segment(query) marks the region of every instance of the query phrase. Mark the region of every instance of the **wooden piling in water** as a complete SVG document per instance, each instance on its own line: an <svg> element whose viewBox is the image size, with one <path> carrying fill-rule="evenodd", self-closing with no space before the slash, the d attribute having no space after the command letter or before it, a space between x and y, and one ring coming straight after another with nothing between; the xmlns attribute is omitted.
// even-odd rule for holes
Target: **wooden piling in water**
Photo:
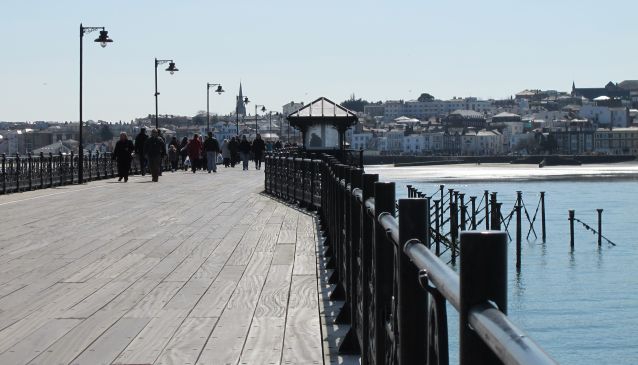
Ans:
<svg viewBox="0 0 638 365"><path fill-rule="evenodd" d="M518 203L515 207L516 211L516 268L519 272L521 268L521 240L522 236L521 223L521 210L522 206Z"/></svg>
<svg viewBox="0 0 638 365"><path fill-rule="evenodd" d="M597 209L598 217L598 246L601 246L602 240L602 215L603 209L599 209L601 208Z"/></svg>
<svg viewBox="0 0 638 365"><path fill-rule="evenodd" d="M573 251L574 248L574 227L575 211L573 210L569 210L568 213L568 217L570 229L570 246Z"/></svg>
<svg viewBox="0 0 638 365"><path fill-rule="evenodd" d="M485 223L485 229L488 230L490 229L489 208L489 192L490 191L486 190L484 192L484 199Z"/></svg>
<svg viewBox="0 0 638 365"><path fill-rule="evenodd" d="M471 228L472 230L476 230L476 196L472 196L470 197L471 205Z"/></svg>
<svg viewBox="0 0 638 365"><path fill-rule="evenodd" d="M542 242L545 243L546 241L546 236L545 215L545 192L540 192L541 218Z"/></svg>

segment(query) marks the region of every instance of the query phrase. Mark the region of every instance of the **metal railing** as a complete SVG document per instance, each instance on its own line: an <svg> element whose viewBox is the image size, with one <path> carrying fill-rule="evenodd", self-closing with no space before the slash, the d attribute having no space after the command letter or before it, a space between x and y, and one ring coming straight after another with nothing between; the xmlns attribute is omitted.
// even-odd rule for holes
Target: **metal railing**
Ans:
<svg viewBox="0 0 638 365"><path fill-rule="evenodd" d="M344 305L335 321L351 326L340 347L340 352L361 354L361 364L447 364L449 360L446 302L459 312L460 364L553 364L557 363L507 318L507 237L505 232L491 231L482 232L468 231L460 234L460 275L455 272L431 250L429 200L420 198L402 199L395 203L395 183L380 182L377 174L365 174L362 168L342 163L333 157L324 155L320 158L299 153L295 156L272 155L266 156L265 189L267 193L319 210L327 253L333 257L328 265L335 269L330 281L336 285L331 295L331 300L345 300Z"/></svg>
<svg viewBox="0 0 638 365"><path fill-rule="evenodd" d="M4 194L55 187L65 185L73 184L78 182L78 155L73 153L67 154L46 154L33 155L29 153L25 157L18 154L9 156L4 154L0 155L0 193ZM84 178L85 182L109 178L117 177L117 163L113 159L110 152L90 152L84 155L83 164ZM139 161L136 157L131 163L131 175L141 173ZM162 160L162 171L169 171L171 165L166 158ZM180 161L179 168L184 168Z"/></svg>

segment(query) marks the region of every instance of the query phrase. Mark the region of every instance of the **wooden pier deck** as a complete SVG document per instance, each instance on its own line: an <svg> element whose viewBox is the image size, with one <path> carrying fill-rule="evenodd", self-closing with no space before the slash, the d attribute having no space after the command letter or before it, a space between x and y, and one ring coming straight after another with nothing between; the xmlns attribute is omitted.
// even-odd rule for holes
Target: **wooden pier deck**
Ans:
<svg viewBox="0 0 638 365"><path fill-rule="evenodd" d="M315 218L306 212L263 195L263 173L254 170L222 169L217 174L176 172L163 174L159 183L150 183L150 177L131 177L128 183L119 183L114 179L85 184L0 196L0 364L319 364L345 361L330 354L332 350L321 315L326 288L322 283L317 264L318 241Z"/></svg>

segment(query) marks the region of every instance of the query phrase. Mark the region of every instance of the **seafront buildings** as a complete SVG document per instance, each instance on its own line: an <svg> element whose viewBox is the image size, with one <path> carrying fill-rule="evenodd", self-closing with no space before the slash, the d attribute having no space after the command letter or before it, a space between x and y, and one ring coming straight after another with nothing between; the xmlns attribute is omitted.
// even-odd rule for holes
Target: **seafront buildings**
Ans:
<svg viewBox="0 0 638 365"><path fill-rule="evenodd" d="M600 88L578 88L574 82L569 93L553 90L525 89L505 100L484 100L474 97L453 98L448 100L429 98L422 100L392 100L366 105L358 113L360 123L345 136L350 148L364 150L366 154L393 155L519 155L544 153L638 155L638 80L628 80L618 83L610 82ZM78 132L77 122L50 123L38 122L25 125L0 122L0 153L67 153L77 144ZM229 114L211 116L211 125L218 139L229 138L240 133L251 137L260 132L269 141L300 142L298 132L288 126L285 117L304 106L303 102L291 101L281 106L281 112L268 112L258 116ZM87 122L86 150L110 151L121 130L133 136L143 127L153 127L152 115L126 123ZM163 133L167 137L182 137L205 132L204 116L200 114L193 117L165 115L158 118Z"/></svg>

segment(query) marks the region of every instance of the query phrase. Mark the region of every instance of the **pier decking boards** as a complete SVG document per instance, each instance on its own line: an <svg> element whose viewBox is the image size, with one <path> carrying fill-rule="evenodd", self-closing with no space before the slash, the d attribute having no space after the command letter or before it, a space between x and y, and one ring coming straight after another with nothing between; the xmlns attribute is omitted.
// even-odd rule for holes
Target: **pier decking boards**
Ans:
<svg viewBox="0 0 638 365"><path fill-rule="evenodd" d="M263 174L257 171L242 172L240 168L222 169L216 174L164 173L159 183L150 183L150 177L131 177L128 183L117 183L115 179L9 195L0 197L0 364L320 364L344 360L332 355L320 312L324 309L325 285L318 284L316 219L306 212L263 195Z"/></svg>

